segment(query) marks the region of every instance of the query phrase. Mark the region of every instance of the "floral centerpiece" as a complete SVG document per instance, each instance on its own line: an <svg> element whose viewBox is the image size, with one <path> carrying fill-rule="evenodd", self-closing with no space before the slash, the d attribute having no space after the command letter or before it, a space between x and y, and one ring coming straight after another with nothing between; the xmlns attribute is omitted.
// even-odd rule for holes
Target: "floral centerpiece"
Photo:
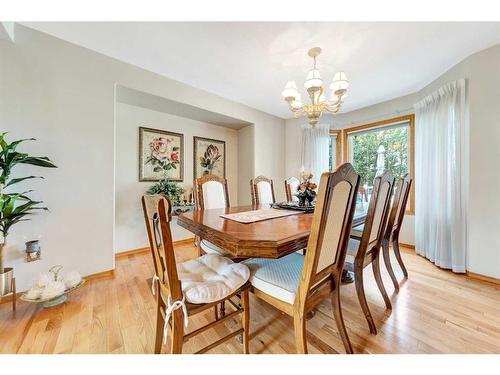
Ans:
<svg viewBox="0 0 500 375"><path fill-rule="evenodd" d="M301 183L298 185L296 195L299 199L299 206L311 206L316 198L317 194L315 190L317 188L317 184L312 181L313 175L310 173L303 173L301 177Z"/></svg>
<svg viewBox="0 0 500 375"><path fill-rule="evenodd" d="M217 146L210 144L207 148L204 154L200 159L200 164L204 169L205 167L203 174L211 174L214 167L221 157L222 156Z"/></svg>

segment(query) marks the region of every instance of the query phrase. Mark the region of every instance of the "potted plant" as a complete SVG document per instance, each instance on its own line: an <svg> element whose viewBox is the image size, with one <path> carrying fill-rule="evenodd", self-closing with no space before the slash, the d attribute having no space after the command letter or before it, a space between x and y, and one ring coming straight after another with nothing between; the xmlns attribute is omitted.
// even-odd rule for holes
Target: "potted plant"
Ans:
<svg viewBox="0 0 500 375"><path fill-rule="evenodd" d="M312 206L317 194L315 190L317 188L317 184L312 181L313 174L308 173L304 173L301 177L301 182L298 186L296 195L299 199L299 206Z"/></svg>
<svg viewBox="0 0 500 375"><path fill-rule="evenodd" d="M147 190L147 194L164 194L172 201L174 205L179 205L181 201L181 197L185 190L176 183L168 180L169 179L164 179L159 181L153 185Z"/></svg>
<svg viewBox="0 0 500 375"><path fill-rule="evenodd" d="M37 176L30 176L11 178L12 171L15 166L21 164L25 164L53 168L57 167L46 157L37 157L17 151L18 145L23 142L35 140L34 138L17 140L7 144L5 137L6 133L0 133L0 224L0 232L2 236L0 244L0 296L10 293L12 289L13 269L5 267L4 262L4 253L6 245L7 236L14 225L20 222L29 220L30 215L34 214L38 210L47 210L47 208L39 205L43 202L30 199L28 195L32 190L21 192L6 192L5 189L14 185L22 181L38 178L44 178Z"/></svg>

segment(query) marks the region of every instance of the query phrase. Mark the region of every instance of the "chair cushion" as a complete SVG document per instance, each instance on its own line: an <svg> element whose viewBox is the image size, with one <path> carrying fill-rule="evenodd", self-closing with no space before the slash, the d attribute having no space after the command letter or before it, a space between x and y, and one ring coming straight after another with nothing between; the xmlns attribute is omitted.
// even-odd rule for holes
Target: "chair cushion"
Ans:
<svg viewBox="0 0 500 375"><path fill-rule="evenodd" d="M293 304L295 299L296 294L300 280L304 262L304 256L297 253L293 253L284 257L277 259L272 259L256 258L247 260L243 262L250 270L250 281L254 288L258 289L263 292L287 303Z"/></svg>
<svg viewBox="0 0 500 375"><path fill-rule="evenodd" d="M248 267L240 263L235 263L231 260L216 254L207 254L198 258L177 265L178 275L186 301L194 304L209 303L218 301L228 296L236 291L249 280L250 272Z"/></svg>
<svg viewBox="0 0 500 375"><path fill-rule="evenodd" d="M227 256L225 255L230 255L228 252L212 243L206 240L201 240L200 245L201 249L207 254L217 254Z"/></svg>
<svg viewBox="0 0 500 375"><path fill-rule="evenodd" d="M360 238L362 237L362 234L364 230L364 224L362 224L358 226L352 228L351 231L350 235L355 237Z"/></svg>
<svg viewBox="0 0 500 375"><path fill-rule="evenodd" d="M347 253L346 257L345 262L353 264L360 244L360 240L352 239L353 238L349 239Z"/></svg>

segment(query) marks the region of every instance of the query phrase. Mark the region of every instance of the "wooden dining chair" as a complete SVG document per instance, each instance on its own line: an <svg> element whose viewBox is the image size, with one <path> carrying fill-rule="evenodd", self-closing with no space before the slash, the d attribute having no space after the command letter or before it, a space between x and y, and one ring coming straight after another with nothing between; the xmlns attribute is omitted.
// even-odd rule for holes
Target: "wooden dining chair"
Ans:
<svg viewBox="0 0 500 375"><path fill-rule="evenodd" d="M230 207L227 179L212 174L208 174L196 179L194 182L194 188L197 198L196 200L198 209L209 209L226 208ZM199 241L199 247L200 255L211 253L215 253L230 257L232 256L224 249L206 240L203 239Z"/></svg>
<svg viewBox="0 0 500 375"><path fill-rule="evenodd" d="M347 353L353 352L343 319L340 296L341 275L346 254L355 206L355 198L359 183L359 176L348 162L337 168L333 173L322 173L319 191L306 253L305 255L294 253L278 259L255 258L242 262L250 268L252 288L255 295L292 317L294 321L296 347L298 353L307 353L306 330L306 314L326 298L331 298L335 321Z"/></svg>
<svg viewBox="0 0 500 375"><path fill-rule="evenodd" d="M382 245L384 260L387 269L393 283L396 292L399 292L399 284L391 264L390 255L390 244L392 241L392 247L397 260L403 272L405 278L408 278L408 273L402 259L399 247L399 237L400 231L404 218L405 211L410 193L412 180L408 173L399 178L396 185L396 190L392 208L389 217L384 237L382 241Z"/></svg>
<svg viewBox="0 0 500 375"><path fill-rule="evenodd" d="M391 195L394 183L394 179L389 171L386 170L382 175L375 178L373 191L371 196L366 219L361 236L351 236L348 246L345 268L354 273L355 285L358 299L369 326L370 332L376 334L377 330L370 311L365 295L363 273L364 268L371 264L376 282L384 300L387 309L392 309L391 303L384 286L380 271L380 250L389 212Z"/></svg>
<svg viewBox="0 0 500 375"><path fill-rule="evenodd" d="M259 176L250 180L251 195L252 201L252 205L269 205L275 203L275 197L273 184L273 180L268 178L264 176Z"/></svg>
<svg viewBox="0 0 500 375"><path fill-rule="evenodd" d="M157 314L155 346L154 351L156 355L160 353L169 328L171 332L170 343L170 353L175 354L182 352L183 343L208 329L216 327L241 314L241 328L230 333L211 344L201 349L196 353L203 353L238 335L242 335L243 347L243 352L248 354L249 322L249 302L248 295L251 284L243 278L240 282L241 286L234 288L234 283L228 282L228 276L227 267L220 271L212 266L216 260L231 267L235 265L231 260L212 254L183 263L177 264L173 249L170 225L170 215L171 205L169 199L162 195L147 195L142 197L142 203L155 272L153 286L157 299ZM184 332L186 320L195 315L212 308L216 309L218 304L228 300L234 309L228 314L188 333ZM211 293L205 292L213 286L209 281L214 278L225 279L224 285L228 286L223 297L203 303L189 300L194 297L193 288L200 284L202 293L210 297ZM237 295L241 296L240 305L234 303L229 299ZM203 277L199 271L206 270L210 277ZM249 274L246 268L246 272L247 278ZM238 264L240 271L242 265Z"/></svg>
<svg viewBox="0 0 500 375"><path fill-rule="evenodd" d="M299 179L296 178L296 177L292 177L284 181L285 185L285 187L286 197L288 202L296 201L300 200L294 195L300 183Z"/></svg>

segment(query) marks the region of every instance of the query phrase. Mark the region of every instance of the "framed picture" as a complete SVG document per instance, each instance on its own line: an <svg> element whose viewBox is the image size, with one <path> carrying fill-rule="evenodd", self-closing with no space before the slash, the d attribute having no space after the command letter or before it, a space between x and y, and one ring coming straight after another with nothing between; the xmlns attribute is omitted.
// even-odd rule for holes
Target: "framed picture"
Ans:
<svg viewBox="0 0 500 375"><path fill-rule="evenodd" d="M182 134L155 129L139 127L139 181L158 181L166 178L172 181L183 181L183 166L184 162L183 151L184 140Z"/></svg>
<svg viewBox="0 0 500 375"><path fill-rule="evenodd" d="M226 159L225 150L225 141L218 140L200 137L195 136L193 140L193 158L194 166L193 170L195 179L207 174L213 174L225 178L225 169Z"/></svg>

